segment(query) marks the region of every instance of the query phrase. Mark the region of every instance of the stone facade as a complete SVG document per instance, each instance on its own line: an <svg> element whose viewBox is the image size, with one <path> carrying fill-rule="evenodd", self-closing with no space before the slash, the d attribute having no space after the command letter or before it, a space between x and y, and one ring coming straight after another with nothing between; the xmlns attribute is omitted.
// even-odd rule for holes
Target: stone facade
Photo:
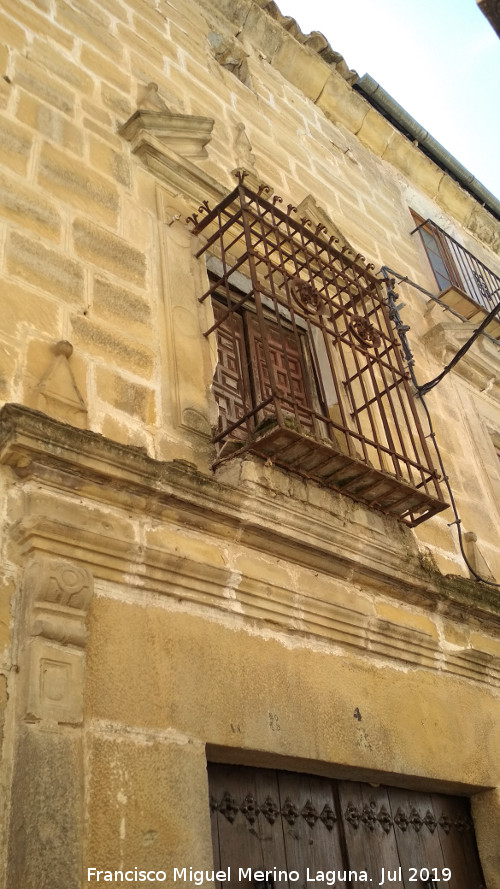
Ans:
<svg viewBox="0 0 500 889"><path fill-rule="evenodd" d="M499 889L500 747L500 613L498 589L473 580L459 550L451 509L414 528L252 456L235 457L212 470L217 409L211 386L216 358L209 307L198 299L207 288L206 262L196 256L201 242L186 220L207 198L214 207L235 185L234 170L246 169L249 182L262 183L340 236L377 269L386 265L433 294L437 285L409 209L436 222L498 275L499 221L352 88L353 74L320 35L305 35L271 3L246 0L4 0L0 14L0 395L1 584L0 589L1 889L79 889L88 885L87 868L213 868L206 763L210 759L469 795L487 889ZM500 356L497 341L482 336L427 400L463 525L469 561L484 578L500 582ZM436 377L475 327L407 283L398 286L420 382Z"/></svg>

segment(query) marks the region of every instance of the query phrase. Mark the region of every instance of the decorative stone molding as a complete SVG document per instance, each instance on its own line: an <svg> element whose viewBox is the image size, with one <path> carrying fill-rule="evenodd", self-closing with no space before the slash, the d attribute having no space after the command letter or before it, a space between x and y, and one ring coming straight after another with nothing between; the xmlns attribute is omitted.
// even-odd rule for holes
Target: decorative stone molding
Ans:
<svg viewBox="0 0 500 889"><path fill-rule="evenodd" d="M160 94L158 84L154 82L150 82L146 84L140 84L138 89L137 104L137 108L146 111L146 110L158 112L158 110L164 112L169 112L169 109L166 103Z"/></svg>
<svg viewBox="0 0 500 889"><path fill-rule="evenodd" d="M69 644L83 648L86 642L86 633L85 622L93 591L92 576L87 569L67 560L45 559L37 558L28 567L25 578L25 589L30 601L30 612L29 631L32 636L41 636L64 645Z"/></svg>
<svg viewBox="0 0 500 889"><path fill-rule="evenodd" d="M474 233L484 226L488 231L495 227L490 213L479 205L477 198L456 182L449 173L442 170L433 158L425 155L419 145L383 117L354 86L359 79L357 72L349 68L342 56L331 47L323 36L317 32L304 35L293 18L282 15L274 0L199 0L207 20L217 35L223 27L246 51L250 45L259 57L271 65L290 83L298 89L318 107L332 123L346 129L358 138L363 145L411 179L422 190ZM484 0L492 6L497 0ZM247 63L251 69L252 56Z"/></svg>
<svg viewBox="0 0 500 889"><path fill-rule="evenodd" d="M207 156L205 146L210 141L214 120L210 118L170 113L170 111L159 111L137 110L120 130L121 135L131 143L131 152L139 157L147 168L166 184L174 194L181 194L196 201L207 199L219 202L226 192L215 179L192 163L193 160L204 160Z"/></svg>
<svg viewBox="0 0 500 889"><path fill-rule="evenodd" d="M220 65L238 78L241 82L250 87L252 86L251 79L249 74L247 60L248 54L240 43L235 39L220 34L212 30L208 36L208 41L215 59Z"/></svg>
<svg viewBox="0 0 500 889"><path fill-rule="evenodd" d="M160 111L138 110L132 116L121 128L120 132L126 140L137 144L143 133L155 137L163 144L185 158L203 159L208 156L205 146L210 140L214 122L212 118L179 114L168 111Z"/></svg>
<svg viewBox="0 0 500 889"><path fill-rule="evenodd" d="M338 227L322 207L317 204L313 196L309 193L298 206L295 214L296 218L300 219L304 217L311 221L316 226L321 225L325 231L325 237L334 236L338 241L340 245L340 249L346 248L348 256L356 256L356 262L365 272L369 266L365 258L357 253Z"/></svg>
<svg viewBox="0 0 500 889"><path fill-rule="evenodd" d="M75 724L81 714L78 688L83 688L84 620L91 598L91 577L79 566L87 566L101 583L121 587L129 601L145 603L150 595L200 606L232 622L252 622L359 650L365 657L382 658L495 685L500 682L500 665L494 642L487 648L500 623L497 593L465 579L443 577L420 563L411 531L392 529L388 520L356 509L342 498L290 479L272 467L265 469L248 459L222 466L216 479L183 462L159 463L137 449L125 447L93 433L75 430L23 408L9 406L0 413L0 461L11 465L29 485L31 510L16 526L15 537L24 558L33 559L26 576L28 647L32 649L26 709L29 718ZM487 640L442 652L433 623L435 617L461 622L464 611L485 630ZM253 552L289 563L301 578L267 576L262 562L256 575L239 569L242 546ZM70 490L78 501L70 520L47 510L51 488ZM378 611L359 599L355 590L374 591L418 612L398 614L393 606ZM124 508L134 523L154 517L157 530L139 545L124 526ZM103 507L117 517L99 528L97 518ZM70 560L78 540L78 567ZM401 560L402 533L406 558Z"/></svg>
<svg viewBox="0 0 500 889"><path fill-rule="evenodd" d="M415 618L415 626L403 625L397 616L390 620L380 616L352 595L349 601L335 601L335 594L325 594L326 575L315 572L312 585L292 588L270 579L240 575L218 560L216 546L207 535L200 553L185 539L182 558L179 558L178 538L171 546L166 532L160 546L141 546L100 534L86 527L64 524L42 517L26 520L18 529L17 537L27 549L68 549L72 539L78 536L81 558L93 566L94 575L104 584L126 588L126 601L144 605L160 596L189 605L201 605L224 619L239 623L250 619L255 627L272 625L278 632L303 633L322 642L339 646L346 644L365 658L383 659L399 665L419 667L445 674L462 676L476 682L500 688L500 657L479 647L472 646L443 653L431 629L431 622L424 616ZM62 670L56 673L54 663L43 663L43 669L50 669L52 682L64 681ZM457 602L458 614L463 617L464 604ZM133 565L140 565L140 571L134 573ZM443 602L436 605L444 613ZM450 609L450 617L458 617Z"/></svg>
<svg viewBox="0 0 500 889"><path fill-rule="evenodd" d="M255 172L255 156L253 153L251 144L245 129L245 125L242 121L235 124L234 149L238 168L244 168L251 172Z"/></svg>
<svg viewBox="0 0 500 889"><path fill-rule="evenodd" d="M93 591L92 575L88 569L68 560L49 558L38 556L30 562L26 570L24 584L25 641L24 694L24 714L27 721L48 721L52 723L81 724L83 716L84 647L87 637L85 623Z"/></svg>
<svg viewBox="0 0 500 889"><path fill-rule="evenodd" d="M67 341L59 341L51 348L54 356L47 370L35 386L33 391L36 407L46 413L58 419L81 428L87 428L88 424L87 409L83 398L76 383L70 364L70 359L73 353L73 345Z"/></svg>
<svg viewBox="0 0 500 889"><path fill-rule="evenodd" d="M391 519L353 505L347 499L294 479L276 468L266 468L252 460L235 460L220 467L216 477L199 472L184 461L161 462L147 456L143 449L124 445L87 430L76 430L23 406L10 404L0 410L0 463L11 467L18 477L61 489L70 485L75 497L81 495L106 504L161 518L166 508L174 510L184 528L206 533L222 527L224 539L239 540L244 533L247 544L266 554L343 578L348 574L352 581L400 596L407 602L440 602L442 610L456 597L452 588L447 589L447 579L421 565L414 534ZM499 621L500 615L497 594L485 591L480 608L476 585L464 579L457 600L457 607L468 607L476 616ZM83 541L79 537L65 540L63 554L70 558L77 538L80 549ZM345 534L348 522L354 531L352 536ZM406 558L400 559L403 536ZM26 555L37 551L37 547L23 550ZM40 541L41 552L48 552L45 543ZM130 545L125 541L124 552L130 552Z"/></svg>
<svg viewBox="0 0 500 889"><path fill-rule="evenodd" d="M210 326L209 305L200 305L197 296L206 289L206 273L203 261L195 259L192 248L197 243L185 224L179 220L164 189L157 187L158 212L161 225L161 263L163 283L165 294L165 339L167 346L165 353L165 363L168 368L169 385L165 389L164 398L170 402L168 409L175 426L203 436L207 445L211 437L211 419L206 397L212 381L212 369L206 361L206 341L201 332ZM190 355L190 361L186 362L185 355Z"/></svg>
<svg viewBox="0 0 500 889"><path fill-rule="evenodd" d="M44 875L49 875L51 889L78 889L81 885L83 837L83 792L84 784L82 734L86 630L85 623L93 592L93 580L89 569L69 560L37 554L29 559L24 577L18 634L19 652L19 682L16 695L19 720L15 740L15 752L12 785L12 800L7 861L7 883L13 889L39 889Z"/></svg>

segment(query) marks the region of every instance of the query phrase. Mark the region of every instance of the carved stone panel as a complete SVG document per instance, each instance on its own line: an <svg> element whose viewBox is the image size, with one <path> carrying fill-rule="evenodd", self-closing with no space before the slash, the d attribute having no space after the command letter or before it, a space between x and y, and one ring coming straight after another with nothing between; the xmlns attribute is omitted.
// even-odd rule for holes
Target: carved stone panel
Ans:
<svg viewBox="0 0 500 889"><path fill-rule="evenodd" d="M66 560L45 558L35 558L26 569L24 588L25 596L25 626L21 643L21 669L25 716L28 721L46 720L52 723L79 724L83 718L84 648L87 636L85 622L93 591L92 575L85 567Z"/></svg>
<svg viewBox="0 0 500 889"><path fill-rule="evenodd" d="M40 638L30 641L27 652L28 662L27 668L28 682L26 709L26 719L31 720L46 720L66 724L80 724L83 720L83 689L84 655L82 651L76 651L66 648L62 649Z"/></svg>
<svg viewBox="0 0 500 889"><path fill-rule="evenodd" d="M86 640L85 620L93 592L93 583L91 574L87 569L73 562L58 559L38 558L31 563L26 572L25 583L29 613L27 624L30 635L41 636L64 645L69 644L84 647Z"/></svg>

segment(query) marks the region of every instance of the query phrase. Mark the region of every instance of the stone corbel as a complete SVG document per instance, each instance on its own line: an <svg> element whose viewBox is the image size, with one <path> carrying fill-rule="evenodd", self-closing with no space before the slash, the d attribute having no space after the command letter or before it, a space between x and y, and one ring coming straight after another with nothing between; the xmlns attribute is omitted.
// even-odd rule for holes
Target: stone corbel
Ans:
<svg viewBox="0 0 500 889"><path fill-rule="evenodd" d="M86 619L93 593L93 578L87 569L70 561L37 557L27 568L24 586L25 601L26 655L24 674L26 678L24 686L25 718L29 721L49 721L53 723L80 724L83 718L83 691L85 646L87 638Z"/></svg>

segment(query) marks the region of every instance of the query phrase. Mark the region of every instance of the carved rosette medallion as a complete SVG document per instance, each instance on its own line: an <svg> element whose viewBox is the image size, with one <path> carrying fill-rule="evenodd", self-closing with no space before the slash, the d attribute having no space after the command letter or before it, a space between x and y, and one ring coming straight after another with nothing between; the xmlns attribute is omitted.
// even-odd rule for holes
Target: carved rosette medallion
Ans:
<svg viewBox="0 0 500 889"><path fill-rule="evenodd" d="M353 315L349 323L349 328L355 337L361 344L370 348L378 348L381 344L381 336L374 326L370 323L368 319L359 315Z"/></svg>
<svg viewBox="0 0 500 889"><path fill-rule="evenodd" d="M320 293L308 282L297 276L290 281L290 289L293 299L302 310L306 314L312 315L317 314L322 314L324 310L324 304Z"/></svg>

